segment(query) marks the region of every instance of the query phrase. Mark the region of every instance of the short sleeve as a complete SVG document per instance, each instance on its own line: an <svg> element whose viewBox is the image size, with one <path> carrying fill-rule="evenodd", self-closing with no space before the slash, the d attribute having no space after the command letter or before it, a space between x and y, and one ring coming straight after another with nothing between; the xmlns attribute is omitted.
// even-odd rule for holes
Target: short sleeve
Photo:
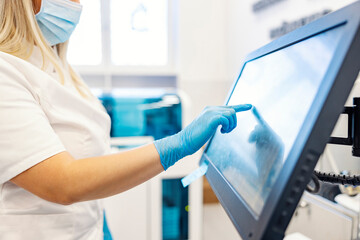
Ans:
<svg viewBox="0 0 360 240"><path fill-rule="evenodd" d="M46 159L65 150L63 145L51 126L32 89L31 85L23 75L12 65L0 58L0 184L4 183L26 170Z"/></svg>

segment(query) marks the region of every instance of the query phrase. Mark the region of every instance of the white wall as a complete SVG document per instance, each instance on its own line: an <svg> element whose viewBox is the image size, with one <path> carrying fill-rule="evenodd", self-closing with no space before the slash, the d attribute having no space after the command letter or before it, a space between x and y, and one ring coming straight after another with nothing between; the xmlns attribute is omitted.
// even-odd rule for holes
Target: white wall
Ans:
<svg viewBox="0 0 360 240"><path fill-rule="evenodd" d="M289 22L320 12L325 9L335 10L355 1L353 0L285 0L259 12L255 13L252 10L252 4L259 0L247 0L242 1L234 0L228 0L228 17L227 21L228 48L227 50L229 54L228 59L228 73L231 78L235 78L237 75L243 59L248 53L266 44L271 41L270 36L270 29L280 26L284 21Z"/></svg>
<svg viewBox="0 0 360 240"><path fill-rule="evenodd" d="M192 111L188 114L185 113L186 123L192 119L207 105L218 105L224 102L227 92L232 82L227 77L227 36L225 27L227 23L227 11L228 1L210 0L179 0L178 45L177 51L178 61L178 87L188 94L192 103Z"/></svg>

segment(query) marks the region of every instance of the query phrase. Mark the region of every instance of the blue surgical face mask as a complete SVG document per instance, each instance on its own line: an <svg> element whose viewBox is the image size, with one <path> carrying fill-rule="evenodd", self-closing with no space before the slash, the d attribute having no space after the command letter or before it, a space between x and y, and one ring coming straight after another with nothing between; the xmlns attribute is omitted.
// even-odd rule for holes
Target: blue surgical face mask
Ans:
<svg viewBox="0 0 360 240"><path fill-rule="evenodd" d="M70 37L75 28L79 21L82 10L82 6L78 3L67 0L42 0L41 10L36 14L36 19L41 30L45 38L51 46L67 41Z"/></svg>

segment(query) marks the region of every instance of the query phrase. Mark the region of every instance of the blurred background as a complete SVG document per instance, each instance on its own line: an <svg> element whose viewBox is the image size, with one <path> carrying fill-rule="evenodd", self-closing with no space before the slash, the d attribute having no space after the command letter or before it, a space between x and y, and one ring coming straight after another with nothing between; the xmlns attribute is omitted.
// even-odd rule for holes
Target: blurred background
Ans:
<svg viewBox="0 0 360 240"><path fill-rule="evenodd" d="M352 0L131 0L81 0L83 7L83 14L80 22L70 41L68 58L70 62L82 76L103 103L113 120L111 133L113 138L112 143L114 151L122 151L177 132L198 115L205 106L223 104L232 84L239 74L243 59L248 53L293 30L354 1ZM205 180L198 180L188 188L183 188L178 180L197 168L201 153L197 153L180 162L173 168L150 181L123 194L106 199L105 205L109 226L114 239L239 239L238 234ZM327 149L328 155L334 158L336 169L359 169L359 163L355 161L336 161L337 157L352 159L351 152L345 147ZM320 162L319 167L324 170L334 170L334 166L325 160Z"/></svg>

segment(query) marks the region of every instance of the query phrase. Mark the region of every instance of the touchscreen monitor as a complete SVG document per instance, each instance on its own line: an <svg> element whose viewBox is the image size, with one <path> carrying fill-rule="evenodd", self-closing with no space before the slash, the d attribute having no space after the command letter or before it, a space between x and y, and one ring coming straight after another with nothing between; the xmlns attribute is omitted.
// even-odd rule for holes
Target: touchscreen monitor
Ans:
<svg viewBox="0 0 360 240"><path fill-rule="evenodd" d="M330 63L342 34L343 26L339 26L282 49L246 63L239 79L226 105L235 105L243 103L249 103L253 105L252 111L237 113L238 125L236 129L228 134L221 134L219 130L215 135L205 154L208 158L228 181L255 215L259 215L270 192L302 126Z"/></svg>

